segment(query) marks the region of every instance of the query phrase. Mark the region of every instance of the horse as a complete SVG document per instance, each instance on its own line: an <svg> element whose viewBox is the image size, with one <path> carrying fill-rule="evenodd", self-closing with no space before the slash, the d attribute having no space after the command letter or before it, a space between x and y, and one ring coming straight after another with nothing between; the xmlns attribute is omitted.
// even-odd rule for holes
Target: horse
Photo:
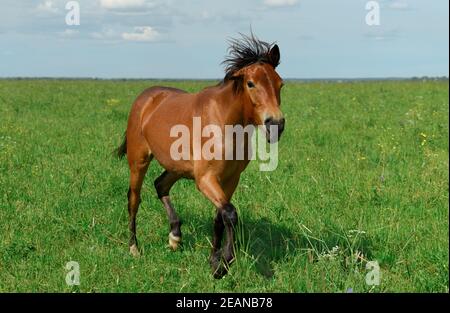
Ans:
<svg viewBox="0 0 450 313"><path fill-rule="evenodd" d="M167 213L170 228L169 237L169 245L174 251L180 246L182 236L180 220L170 199L169 193L173 185L180 179L185 178L194 180L197 188L216 208L213 228L212 249L209 260L213 277L220 278L226 274L235 258L235 233L238 217L235 206L230 202L239 181L241 173L245 170L250 160L249 154L244 153L244 158L234 159L193 157L194 149L190 148L187 158L180 159L171 157L171 146L176 139L171 134L171 128L175 125L184 125L192 132L194 117L200 117L202 122L209 125L217 125L221 130L226 125L252 125L262 128L269 143L278 142L285 126L285 119L280 107L281 102L280 93L284 82L275 70L280 62L280 51L278 45L260 40L252 33L248 35L240 34L240 38L229 38L228 55L222 63L225 67L225 77L216 85L207 87L197 93L191 93L171 87L153 86L143 91L135 100L131 108L123 141L116 151L119 158L127 157L130 173L128 195L129 229L130 233L129 248L131 255L136 256L140 255L136 233L136 218L141 199L141 187L151 160L155 158L165 170L154 182L157 195ZM248 138L239 148L234 139L231 143L235 149L250 150ZM222 249L222 241L226 230L226 239ZM204 144L206 138L201 138L200 142ZM192 144L195 138L190 138Z"/></svg>

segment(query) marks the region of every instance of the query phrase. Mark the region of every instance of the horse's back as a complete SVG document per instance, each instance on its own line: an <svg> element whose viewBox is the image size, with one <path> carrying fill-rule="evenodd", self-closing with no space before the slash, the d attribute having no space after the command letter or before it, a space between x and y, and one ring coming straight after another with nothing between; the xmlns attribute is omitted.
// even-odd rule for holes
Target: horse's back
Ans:
<svg viewBox="0 0 450 313"><path fill-rule="evenodd" d="M131 126L130 123L137 125L142 126L143 119L154 111L165 99L174 95L184 94L188 93L186 91L179 89L170 87L158 86L153 86L146 89L137 97L132 106L129 118L129 126Z"/></svg>
<svg viewBox="0 0 450 313"><path fill-rule="evenodd" d="M153 86L144 90L137 98L135 102L136 103L142 102L152 104L157 104L157 102L174 95L182 94L186 94L187 92L183 90L171 87L159 86Z"/></svg>
<svg viewBox="0 0 450 313"><path fill-rule="evenodd" d="M165 92L176 93L187 93L187 92L181 89L167 86L153 86L144 90L141 94L141 95L146 94L165 93Z"/></svg>

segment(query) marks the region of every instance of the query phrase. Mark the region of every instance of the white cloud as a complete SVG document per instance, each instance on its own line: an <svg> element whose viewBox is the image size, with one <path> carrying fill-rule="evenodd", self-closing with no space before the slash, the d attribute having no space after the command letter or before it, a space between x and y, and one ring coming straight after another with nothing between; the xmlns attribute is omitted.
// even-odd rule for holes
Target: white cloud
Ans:
<svg viewBox="0 0 450 313"><path fill-rule="evenodd" d="M268 6L275 7L280 7L291 6L295 5L298 1L299 0L264 0L264 4Z"/></svg>
<svg viewBox="0 0 450 313"><path fill-rule="evenodd" d="M141 27L136 27L134 28L134 32L130 33L122 33L122 39L129 41L133 41L146 42L154 41L158 39L160 35L156 30L149 26L143 26Z"/></svg>
<svg viewBox="0 0 450 313"><path fill-rule="evenodd" d="M146 0L100 0L100 4L102 8L109 9L130 9L143 8L147 6L148 4Z"/></svg>
<svg viewBox="0 0 450 313"><path fill-rule="evenodd" d="M113 39L118 36L117 32L110 28L105 28L98 32L94 32L90 34L91 37L95 39L101 39L105 40L105 39L109 40Z"/></svg>
<svg viewBox="0 0 450 313"><path fill-rule="evenodd" d="M41 11L45 12L56 13L59 11L58 8L55 7L53 1L48 0L44 2L39 4L37 7L38 10Z"/></svg>

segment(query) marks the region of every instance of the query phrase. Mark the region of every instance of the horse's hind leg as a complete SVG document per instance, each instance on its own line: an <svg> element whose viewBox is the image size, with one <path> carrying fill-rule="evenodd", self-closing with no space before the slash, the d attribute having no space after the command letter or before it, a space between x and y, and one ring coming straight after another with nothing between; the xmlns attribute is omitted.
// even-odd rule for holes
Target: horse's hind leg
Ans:
<svg viewBox="0 0 450 313"><path fill-rule="evenodd" d="M138 244L136 234L136 217L141 200L140 194L145 175L152 157L148 155L137 158L133 158L129 153L128 158L129 158L130 174L130 186L128 192L128 201L129 223L130 236L129 245L130 253L134 256L139 256Z"/></svg>
<svg viewBox="0 0 450 313"><path fill-rule="evenodd" d="M165 171L155 180L154 184L159 198L163 204L166 210L169 220L170 227L169 240L169 244L172 249L175 250L177 249L182 237L181 230L181 224L180 220L177 215L174 208L171 203L169 193L171 188L174 184L181 176L171 172Z"/></svg>

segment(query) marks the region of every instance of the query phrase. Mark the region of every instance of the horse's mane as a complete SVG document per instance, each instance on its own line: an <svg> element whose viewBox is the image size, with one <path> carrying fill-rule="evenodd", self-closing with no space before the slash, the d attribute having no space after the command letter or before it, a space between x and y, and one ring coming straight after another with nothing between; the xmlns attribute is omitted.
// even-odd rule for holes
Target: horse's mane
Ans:
<svg viewBox="0 0 450 313"><path fill-rule="evenodd" d="M274 44L275 43L268 43L260 40L251 32L250 36L240 33L241 37L240 39L232 38L228 40L229 44L228 52L229 54L222 63L225 65L225 74L224 82L231 80L234 73L247 66L259 62L271 64L275 68L278 64L278 60L272 60L269 53Z"/></svg>

